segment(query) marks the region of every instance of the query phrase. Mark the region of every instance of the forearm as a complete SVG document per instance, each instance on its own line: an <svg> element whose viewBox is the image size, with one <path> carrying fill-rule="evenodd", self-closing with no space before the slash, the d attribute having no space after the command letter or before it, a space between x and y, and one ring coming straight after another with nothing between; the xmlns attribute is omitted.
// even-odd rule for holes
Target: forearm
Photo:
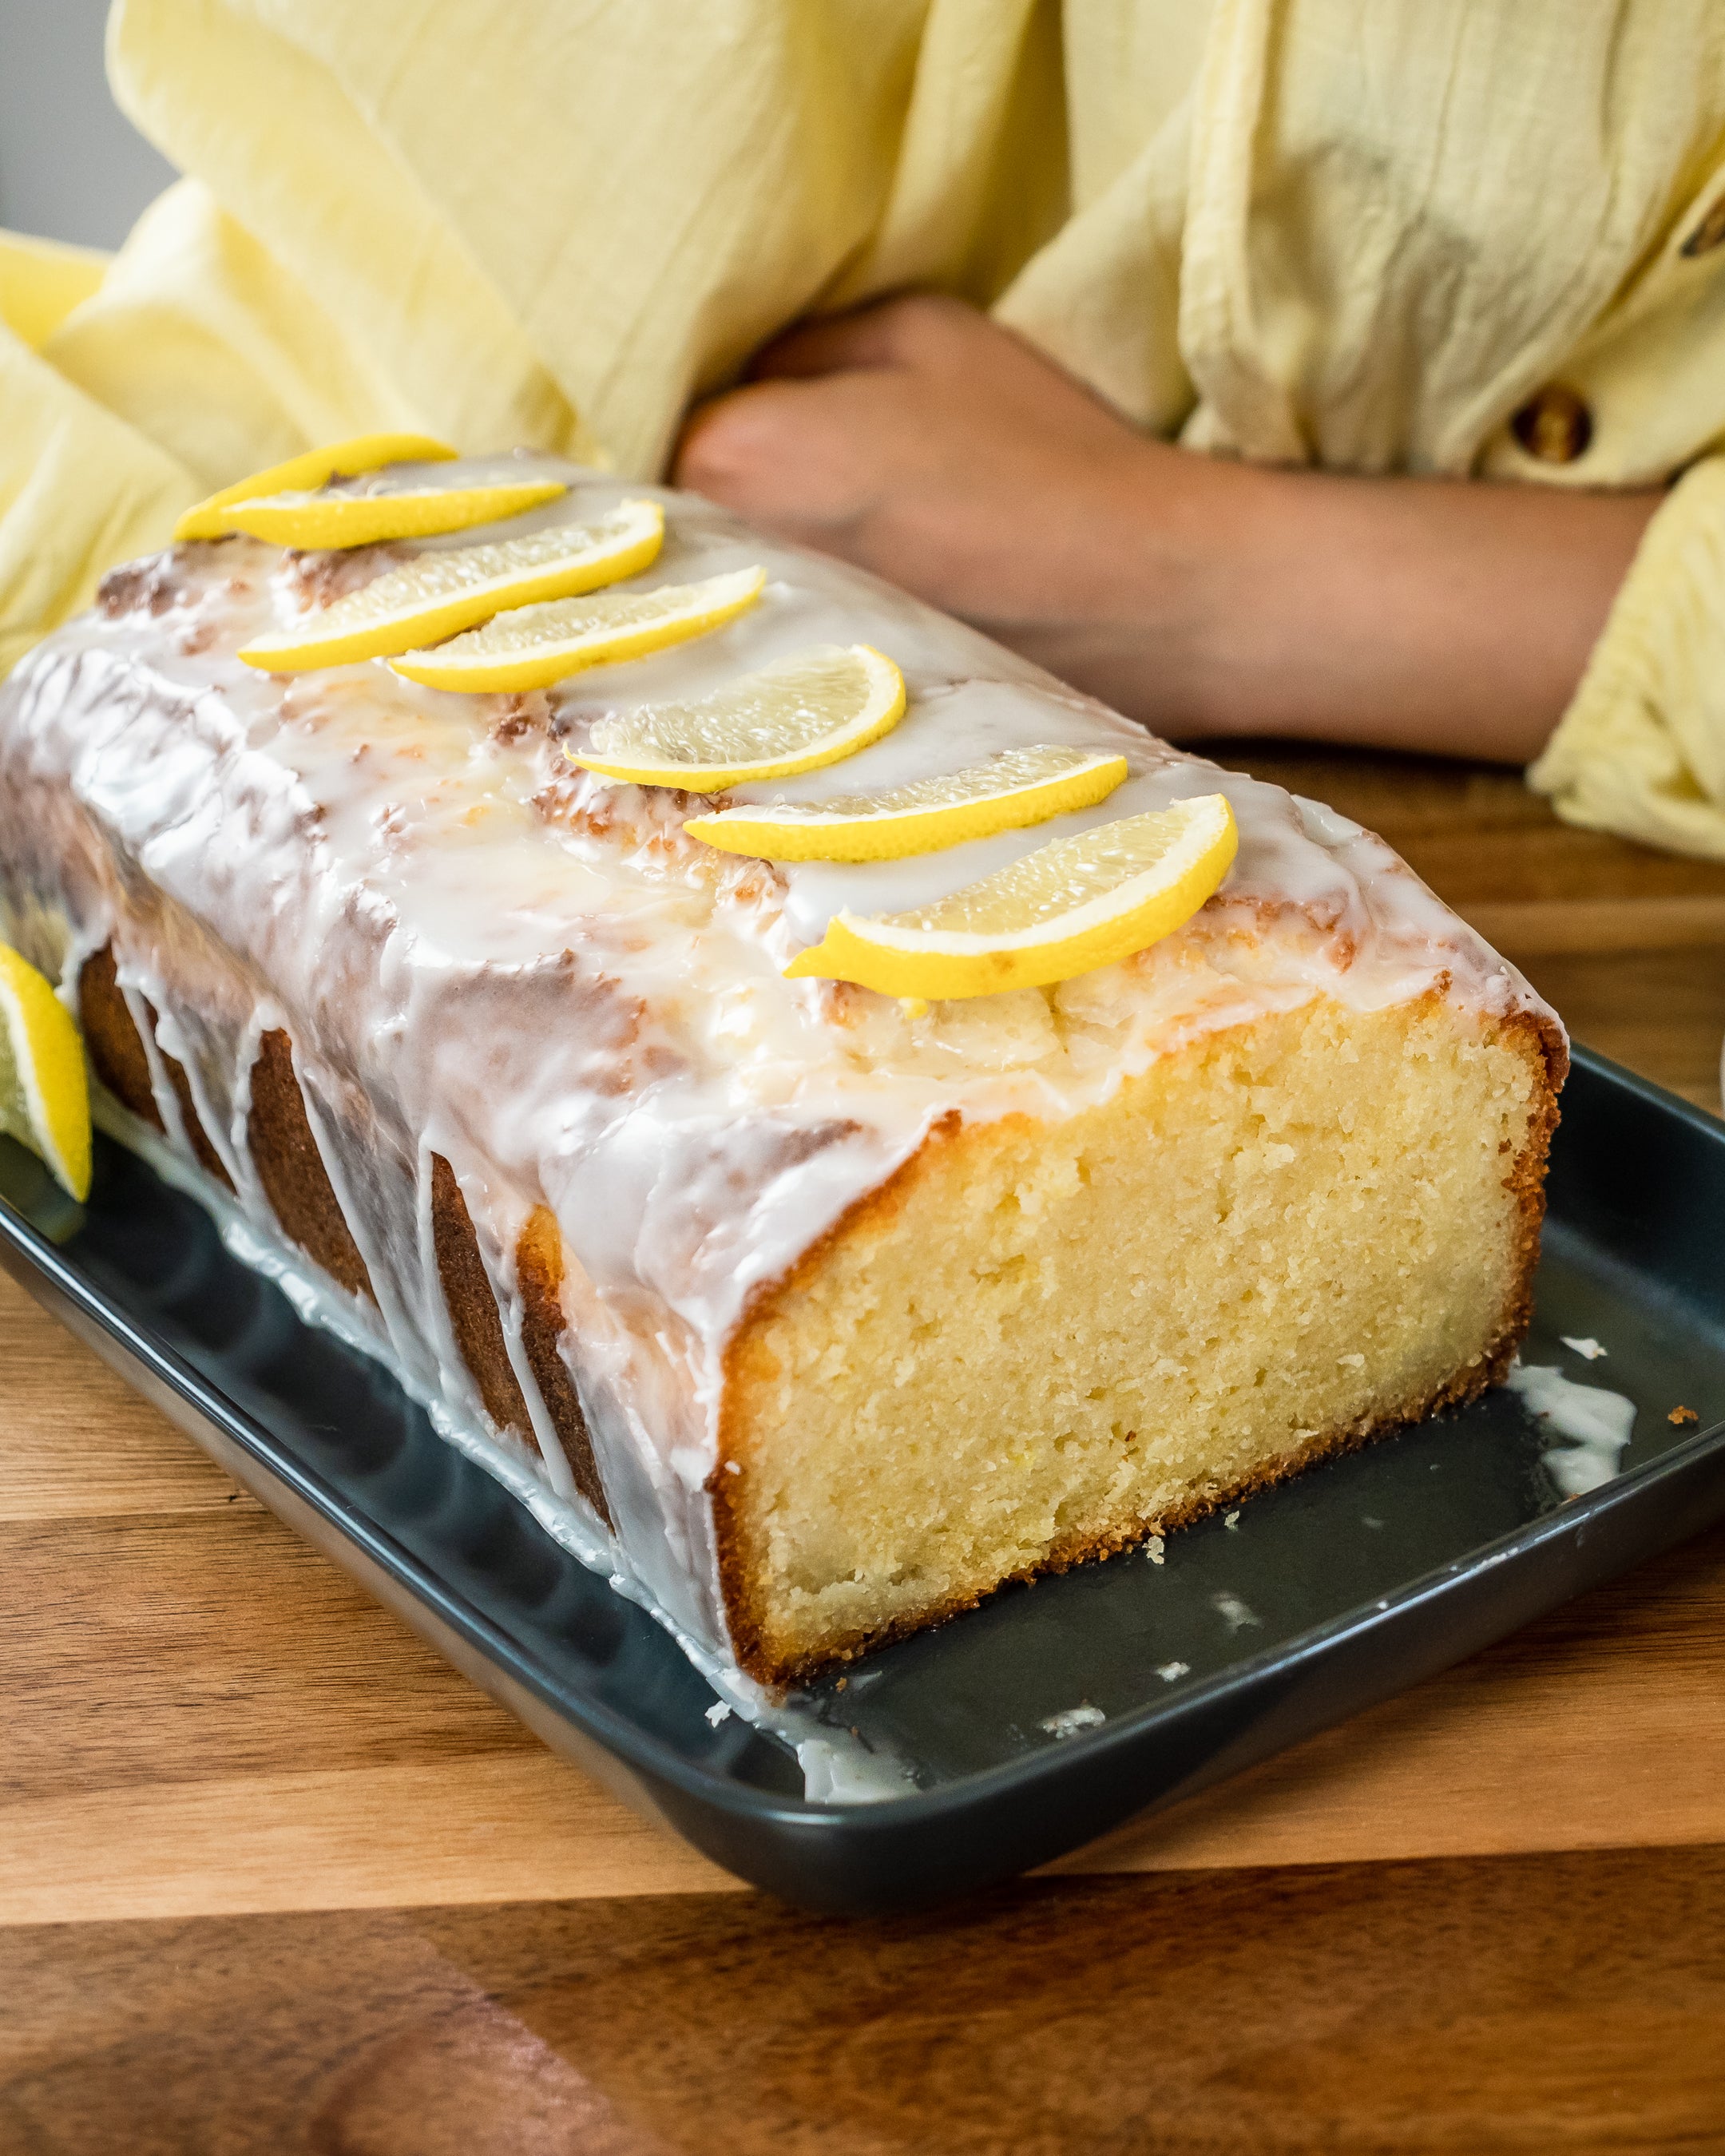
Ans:
<svg viewBox="0 0 1725 2156"><path fill-rule="evenodd" d="M956 301L909 298L794 331L757 362L760 380L695 413L679 449L678 477L775 530L861 564L964 617L1161 732L1178 737L1286 734L1519 761L1539 752L1574 693L1658 496L1464 481L1348 476L1250 466L1149 440L1027 345Z"/></svg>
<svg viewBox="0 0 1725 2156"><path fill-rule="evenodd" d="M1263 470L1150 444L1110 476L1091 562L1064 564L1058 614L988 624L1046 665L1163 732L1189 738L1242 734L1301 736L1517 761L1538 753L1571 696L1659 496L1657 490L1610 495L1528 486Z"/></svg>

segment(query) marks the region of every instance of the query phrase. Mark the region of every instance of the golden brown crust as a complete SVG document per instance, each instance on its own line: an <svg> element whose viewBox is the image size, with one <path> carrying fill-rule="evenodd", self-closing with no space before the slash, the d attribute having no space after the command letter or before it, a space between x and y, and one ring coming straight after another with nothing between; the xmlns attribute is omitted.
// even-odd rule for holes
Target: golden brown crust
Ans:
<svg viewBox="0 0 1725 2156"><path fill-rule="evenodd" d="M117 966L110 943L85 960L79 975L78 994L80 1026L92 1070L105 1088L130 1111L160 1132L165 1127L153 1092L146 1051L117 981Z"/></svg>
<svg viewBox="0 0 1725 2156"><path fill-rule="evenodd" d="M1541 1235L1546 1207L1545 1176L1551 1139L1561 1118L1558 1097L1569 1069L1568 1042L1560 1027L1548 1014L1523 1011L1512 1015L1503 1028L1506 1035L1518 1041L1531 1060L1542 1065L1544 1082L1530 1122L1527 1139L1505 1182L1517 1200L1519 1220L1516 1286L1502 1330L1507 1345L1492 1382L1497 1382L1526 1333L1532 1315L1532 1285L1540 1253Z"/></svg>
<svg viewBox="0 0 1725 2156"><path fill-rule="evenodd" d="M180 1063L164 1051L159 1051L178 1103L186 1136L201 1167L233 1195L234 1185L223 1161L200 1122L193 1100L188 1076Z"/></svg>
<svg viewBox="0 0 1725 2156"><path fill-rule="evenodd" d="M512 1431L537 1447L526 1400L509 1356L503 1327L468 1207L449 1163L435 1152L432 1156L431 1221L437 1269L455 1343L474 1380L487 1415L499 1430Z"/></svg>
<svg viewBox="0 0 1725 2156"><path fill-rule="evenodd" d="M538 1446L527 1402L511 1361L496 1300L465 1200L449 1163L432 1153L431 1214L434 1246L442 1293L456 1344L493 1424ZM517 1276L523 1307L522 1345L578 1490L609 1525L610 1517L579 1399L557 1346L565 1326L559 1291L562 1274L562 1243L554 1215L542 1205L531 1214L516 1245Z"/></svg>
<svg viewBox="0 0 1725 2156"><path fill-rule="evenodd" d="M78 988L80 1024L92 1068L100 1081L126 1107L161 1132L165 1127L152 1089L147 1052L117 979L117 966L110 943L86 960L80 973ZM167 1075L176 1094L186 1135L201 1166L232 1194L234 1186L223 1162L208 1137L198 1114L187 1074L179 1062L158 1047ZM146 998L144 1005L153 1029L157 1014Z"/></svg>
<svg viewBox="0 0 1725 2156"><path fill-rule="evenodd" d="M542 1204L532 1211L518 1240L516 1251L517 1282L522 1301L522 1342L537 1386L561 1443L578 1489L609 1527L612 1523L588 1426L569 1369L559 1349L566 1325L560 1295L564 1268L562 1237L554 1214Z"/></svg>
<svg viewBox="0 0 1725 2156"><path fill-rule="evenodd" d="M930 1608L804 1656L783 1658L771 1650L756 1587L747 1564L739 1502L745 1478L726 1466L743 1450L732 1416L737 1384L752 1357L767 1353L760 1337L765 1317L809 1277L837 1240L887 1221L903 1204L914 1178L927 1171L928 1148L957 1142L961 1127L956 1115L942 1119L915 1155L852 1208L780 1278L757 1289L728 1353L717 1465L706 1486L712 1501L717 1567L734 1652L741 1666L757 1681L775 1687L806 1683L825 1671L977 1607L1002 1588L1097 1560L1183 1526L1328 1458L1336 1457L1447 1408L1464 1406L1503 1378L1528 1327L1545 1206L1544 1175L1551 1137L1559 1120L1558 1094L1569 1068L1567 1044L1560 1028L1543 1013L1520 1012L1504 1022L1502 1035L1517 1041L1537 1074L1538 1092L1525 1142L1504 1180L1519 1207L1514 1274L1500 1323L1476 1365L1459 1371L1426 1395L1318 1435L1296 1450L1152 1518L1135 1520L1104 1536L1080 1534L1053 1547L1042 1558L984 1589L956 1594ZM1441 1001L1442 983L1429 998Z"/></svg>
<svg viewBox="0 0 1725 2156"><path fill-rule="evenodd" d="M366 1264L348 1226L316 1142L293 1064L291 1044L286 1031L274 1028L262 1034L250 1081L251 1098L247 1125L247 1147L265 1194L285 1234L347 1290L377 1301Z"/></svg>

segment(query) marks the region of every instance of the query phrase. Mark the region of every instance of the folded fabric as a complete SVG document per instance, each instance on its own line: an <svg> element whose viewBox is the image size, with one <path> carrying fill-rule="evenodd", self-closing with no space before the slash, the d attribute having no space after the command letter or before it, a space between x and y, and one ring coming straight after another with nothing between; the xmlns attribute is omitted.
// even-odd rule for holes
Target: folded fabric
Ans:
<svg viewBox="0 0 1725 2156"><path fill-rule="evenodd" d="M110 72L121 104L188 177L152 208L107 271L13 243L0 254L0 664L84 602L106 563L162 541L186 501L319 439L377 428L423 429L472 452L525 443L648 476L661 470L688 400L726 382L754 346L795 317L915 284L960 292L1030 337L1144 427L1204 450L1359 471L1406 470L1586 487L1660 484L1699 465L1655 524L1574 706L1534 775L1568 816L1725 855L1725 751L1710 624L1725 618L1717 487L1702 462L1725 444L1725 18L1711 0L1640 0L1580 13L1557 0L568 0L525 10L489 0L121 0L110 23Z"/></svg>

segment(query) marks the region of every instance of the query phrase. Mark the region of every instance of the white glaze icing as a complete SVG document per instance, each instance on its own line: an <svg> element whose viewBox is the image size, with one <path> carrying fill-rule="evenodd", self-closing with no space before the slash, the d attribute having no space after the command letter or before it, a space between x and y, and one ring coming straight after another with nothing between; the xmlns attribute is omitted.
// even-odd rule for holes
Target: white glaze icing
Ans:
<svg viewBox="0 0 1725 2156"><path fill-rule="evenodd" d="M1609 1352L1598 1340L1591 1337L1561 1336L1562 1344L1590 1362L1605 1358Z"/></svg>
<svg viewBox="0 0 1725 2156"><path fill-rule="evenodd" d="M1104 1711L1091 1704L1086 1703L1060 1712L1041 1720L1038 1727L1057 1741L1064 1741L1090 1729L1103 1726L1106 1718Z"/></svg>
<svg viewBox="0 0 1725 2156"><path fill-rule="evenodd" d="M804 1796L811 1802L856 1804L888 1801L911 1793L916 1785L906 1767L884 1753L875 1752L849 1732L829 1728L816 1735L800 1738L794 1747L804 1778Z"/></svg>
<svg viewBox="0 0 1725 2156"><path fill-rule="evenodd" d="M1240 1596L1230 1591L1224 1591L1211 1596L1212 1605L1225 1623L1230 1634L1235 1634L1245 1628L1260 1626L1262 1620Z"/></svg>
<svg viewBox="0 0 1725 2156"><path fill-rule="evenodd" d="M375 662L280 680L240 664L239 646L297 618L307 568L334 596L415 547L295 559L246 539L177 550L36 649L0 690L0 868L10 935L72 980L80 957L112 937L131 1007L170 1013L148 1050L171 1143L185 1142L160 1052L177 1056L249 1218L270 1221L243 1142L250 1065L267 1026L288 1030L318 1143L377 1292L378 1312L356 1312L368 1344L465 1429L484 1418L451 1340L428 1243L429 1155L451 1162L474 1220L547 1465L517 1463L567 1512L583 1512L521 1353L511 1254L529 1209L550 1204L567 1245L571 1360L617 1529L586 1513L589 1550L717 1667L727 1654L708 1501L726 1344L749 1298L913 1152L940 1116L1070 1116L1203 1032L1328 995L1360 1009L1387 1007L1437 989L1492 1014L1544 1007L1374 836L1325 808L1170 749L968 630L834 562L763 542L704 502L665 491L667 542L643 587L764 564L761 604L712 637L526 698L450 695L410 685ZM715 853L682 834L685 798L594 780L563 754L604 713L657 697L685 697L816 643L864 641L889 652L906 673L910 708L895 732L834 772L740 791L737 798L816 799L950 771L1006 747L1047 742L1120 751L1133 774L1105 804L1045 825L901 863L772 868ZM837 911L895 911L945 894L1062 834L1217 789L1234 803L1241 850L1221 892L1189 926L1136 960L1045 991L939 1006L919 1019L869 992L783 981L779 969ZM590 518L639 489L538 457L435 467L439 480L552 470L571 491L511 529ZM355 483L368 490L421 484L430 468L404 467ZM475 543L469 531L416 549Z"/></svg>
<svg viewBox="0 0 1725 2156"><path fill-rule="evenodd" d="M1621 1472L1621 1457L1631 1438L1637 1410L1633 1401L1616 1391L1571 1381L1555 1367L1522 1365L1517 1360L1504 1382L1522 1398L1530 1413L1567 1441L1543 1454L1543 1461L1565 1497L1579 1496L1602 1486Z"/></svg>

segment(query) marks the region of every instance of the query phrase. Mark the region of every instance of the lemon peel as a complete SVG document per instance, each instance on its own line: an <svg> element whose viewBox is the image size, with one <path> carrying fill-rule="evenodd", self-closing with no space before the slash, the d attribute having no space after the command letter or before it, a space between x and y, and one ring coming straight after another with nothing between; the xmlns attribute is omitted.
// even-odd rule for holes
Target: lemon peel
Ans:
<svg viewBox="0 0 1725 2156"><path fill-rule="evenodd" d="M1047 844L995 874L927 906L883 917L835 914L821 943L806 949L785 970L786 977L845 979L901 999L952 999L1048 985L1122 960L1165 937L1188 920L1218 888L1237 851L1238 833L1227 798L1213 793L1097 828Z"/></svg>
<svg viewBox="0 0 1725 2156"><path fill-rule="evenodd" d="M786 777L840 761L886 735L902 717L906 698L904 680L894 661L870 646L820 646L774 663L700 700L641 707L599 721L584 750L569 752L572 761L596 774L619 781L711 793L745 783Z"/></svg>
<svg viewBox="0 0 1725 2156"><path fill-rule="evenodd" d="M418 488L375 494L349 494L291 490L246 499L225 511L234 529L259 539L295 549L338 550L399 539L432 536L504 520L560 497L567 490L564 482L538 479L448 488Z"/></svg>
<svg viewBox="0 0 1725 2156"><path fill-rule="evenodd" d="M1056 747L1032 747L1004 751L965 769L867 794L839 797L819 803L775 803L768 807L740 807L690 819L684 830L722 850L776 860L870 861L932 852L1007 830L1026 828L1101 802L1127 778L1130 769L1124 757Z"/></svg>
<svg viewBox="0 0 1725 2156"><path fill-rule="evenodd" d="M765 570L752 567L686 584L627 593L613 592L514 609L435 649L414 649L389 661L392 670L408 680L441 689L475 691L520 690L543 687L583 669L639 657L715 630L754 603L765 583Z"/></svg>
<svg viewBox="0 0 1725 2156"><path fill-rule="evenodd" d="M241 649L239 658L254 668L285 673L354 663L436 644L511 608L584 593L623 579L649 566L662 547L665 515L659 503L641 500L624 501L608 515L588 525L562 526L481 546L423 553L327 607L315 610L286 630Z"/></svg>
<svg viewBox="0 0 1725 2156"><path fill-rule="evenodd" d="M172 530L175 542L213 539L226 536L239 528L226 512L234 504L285 491L316 490L336 478L356 476L393 463L443 461L455 459L459 452L435 439L413 434L377 433L355 437L316 449L254 474L213 494L183 512Z"/></svg>
<svg viewBox="0 0 1725 2156"><path fill-rule="evenodd" d="M91 1174L91 1138L88 1083L82 1043L75 1024L48 980L11 947L0 943L0 1128L36 1153L69 1194L80 1202L88 1196Z"/></svg>

